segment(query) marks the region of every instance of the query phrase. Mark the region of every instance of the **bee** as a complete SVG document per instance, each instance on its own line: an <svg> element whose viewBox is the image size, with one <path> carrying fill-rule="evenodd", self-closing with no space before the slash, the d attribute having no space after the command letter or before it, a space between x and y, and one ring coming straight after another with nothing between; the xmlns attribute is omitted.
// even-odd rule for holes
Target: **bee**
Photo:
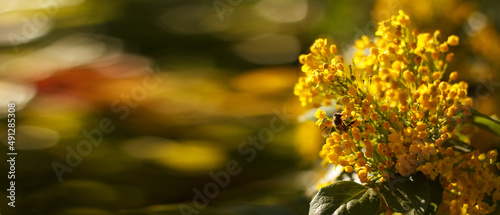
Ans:
<svg viewBox="0 0 500 215"><path fill-rule="evenodd" d="M341 113L334 113L333 116L332 120L324 119L323 120L320 126L322 130L322 136L326 137L330 136L333 128L335 127L336 130L342 133L347 131L357 120L356 119L352 121L347 124L342 119L343 114Z"/></svg>
<svg viewBox="0 0 500 215"><path fill-rule="evenodd" d="M342 118L343 114L341 113L335 113L334 115L333 113L333 118L332 120L333 124L338 131L342 133L342 132L346 132L357 120L355 119L347 124L346 124Z"/></svg>

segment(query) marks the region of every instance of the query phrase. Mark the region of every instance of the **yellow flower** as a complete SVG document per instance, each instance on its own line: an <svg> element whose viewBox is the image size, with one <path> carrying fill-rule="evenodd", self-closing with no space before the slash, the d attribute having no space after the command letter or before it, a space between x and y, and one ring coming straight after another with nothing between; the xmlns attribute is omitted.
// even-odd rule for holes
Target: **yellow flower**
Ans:
<svg viewBox="0 0 500 215"><path fill-rule="evenodd" d="M324 119L326 116L326 112L320 109L318 109L315 114L315 118L319 119L320 120Z"/></svg>
<svg viewBox="0 0 500 215"><path fill-rule="evenodd" d="M439 50L443 53L448 52L449 50L448 43L443 43L439 46Z"/></svg>
<svg viewBox="0 0 500 215"><path fill-rule="evenodd" d="M353 172L353 167L351 166L345 166L344 169L347 173L349 173Z"/></svg>
<svg viewBox="0 0 500 215"><path fill-rule="evenodd" d="M425 131L427 127L427 124L423 122L417 122L417 131Z"/></svg>
<svg viewBox="0 0 500 215"><path fill-rule="evenodd" d="M465 152L456 150L455 141L460 140L466 143L471 139L474 130L470 108L474 101L467 95L468 85L464 82L455 83L458 79L458 71L451 72L447 81L442 78L449 73L446 69L454 56L449 46L457 46L460 40L456 35L449 36L446 41L439 41L440 32L422 33L410 27L410 18L403 10L388 20L380 22L374 38L364 36L355 42L355 51L351 65L345 65L343 58L339 55L336 44L329 44L326 39L317 39L310 48L310 53L299 56L304 76L299 78L294 91L303 106L318 107L322 104L328 106L336 103L343 115L342 120L346 127L331 133L320 153L325 162L342 166L347 173L356 170L361 183L368 183L373 176L383 176L384 180L390 180L390 176L398 173L405 177L420 171L432 180L439 180L446 191L442 203L452 211L471 213L483 213L491 208L482 202L483 196L492 194L493 202L500 200L500 178L490 171L490 166L500 166L496 161L498 153L495 149L483 154L478 151ZM333 126L332 118L327 117L324 111L317 110L315 116L321 126Z"/></svg>
<svg viewBox="0 0 500 215"><path fill-rule="evenodd" d="M367 162L366 159L365 159L361 157L360 159L359 157L356 164L360 167L361 167L365 166Z"/></svg>
<svg viewBox="0 0 500 215"><path fill-rule="evenodd" d="M447 42L449 45L453 46L457 46L459 43L459 37L455 35L452 35L448 37Z"/></svg>
<svg viewBox="0 0 500 215"><path fill-rule="evenodd" d="M445 58L447 62L449 62L453 61L454 55L454 53L449 53L445 56L447 57Z"/></svg>
<svg viewBox="0 0 500 215"><path fill-rule="evenodd" d="M497 158L498 154L497 150L495 149L491 150L488 152L488 158L493 159L493 158Z"/></svg>
<svg viewBox="0 0 500 215"><path fill-rule="evenodd" d="M357 94L356 88L353 86L349 86L349 88L347 92L348 94L352 96L356 96Z"/></svg>
<svg viewBox="0 0 500 215"><path fill-rule="evenodd" d="M394 154L399 155L403 153L404 153L404 147L402 143L400 142L395 142L392 146L392 150Z"/></svg>
<svg viewBox="0 0 500 215"><path fill-rule="evenodd" d="M456 81L458 78L458 72L454 71L455 72L450 73L449 79L452 81Z"/></svg>
<svg viewBox="0 0 500 215"><path fill-rule="evenodd" d="M337 164L338 162L338 155L334 153L330 153L328 156L329 162L332 163Z"/></svg>
<svg viewBox="0 0 500 215"><path fill-rule="evenodd" d="M430 175L432 173L433 169L432 168L432 164L428 162L426 163L424 164L426 165L421 166L421 170L423 174L424 173L426 175Z"/></svg>
<svg viewBox="0 0 500 215"><path fill-rule="evenodd" d="M341 146L337 144L338 145L334 145L332 149L333 149L334 153L338 155L342 155L343 148L341 147L343 146Z"/></svg>

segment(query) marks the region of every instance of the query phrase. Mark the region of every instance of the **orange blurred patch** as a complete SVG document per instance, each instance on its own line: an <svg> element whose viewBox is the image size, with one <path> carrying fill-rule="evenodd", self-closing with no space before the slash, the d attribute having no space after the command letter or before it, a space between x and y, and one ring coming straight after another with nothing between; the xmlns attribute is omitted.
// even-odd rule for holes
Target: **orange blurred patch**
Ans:
<svg viewBox="0 0 500 215"><path fill-rule="evenodd" d="M262 68L250 71L242 74L234 78L231 82L232 86L241 91L249 93L262 94L277 94L282 93L288 90L291 92L295 83L298 78L296 68L292 67L276 67L272 68Z"/></svg>

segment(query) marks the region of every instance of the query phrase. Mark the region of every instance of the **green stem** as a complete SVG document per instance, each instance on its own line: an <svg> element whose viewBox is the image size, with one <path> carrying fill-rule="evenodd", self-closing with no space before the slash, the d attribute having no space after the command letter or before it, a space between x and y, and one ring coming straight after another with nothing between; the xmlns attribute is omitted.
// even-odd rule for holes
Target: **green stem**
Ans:
<svg viewBox="0 0 500 215"><path fill-rule="evenodd" d="M470 106L470 110L473 116L473 124L478 126L479 127L486 129L500 137L500 121L494 119L489 116L482 113L471 107Z"/></svg>

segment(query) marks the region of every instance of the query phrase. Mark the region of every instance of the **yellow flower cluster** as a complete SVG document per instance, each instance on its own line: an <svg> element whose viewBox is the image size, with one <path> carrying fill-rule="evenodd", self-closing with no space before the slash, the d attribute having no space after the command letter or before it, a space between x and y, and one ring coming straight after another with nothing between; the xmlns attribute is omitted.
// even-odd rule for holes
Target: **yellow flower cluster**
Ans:
<svg viewBox="0 0 500 215"><path fill-rule="evenodd" d="M299 57L305 76L301 77L295 87L294 92L300 99L303 106L319 107L332 105L342 112L342 123L318 108L315 116L319 127L330 131L320 154L326 164L330 163L336 166L342 166L346 172L356 172L362 183L390 180L396 173L405 176L421 172L431 179L439 181L445 190L440 210L458 214L462 213L481 214L491 212L500 196L500 180L489 168L497 164L497 150L481 153L470 146L470 138L476 130L471 124L472 116L470 108L473 104L473 100L467 96L468 83L464 82L457 82L458 72L452 72L445 77L447 64L453 60L453 46L459 45L459 38L453 35L448 37L446 41L440 42L440 32L428 33L420 33L417 29L411 30L409 16L400 10L399 14L386 21L380 22L375 39L365 36L354 42L356 51L351 66L345 66L343 58L337 54L337 45L329 44L326 39L317 39L310 49L311 53ZM495 204L491 205L485 203L485 198L491 198Z"/></svg>

